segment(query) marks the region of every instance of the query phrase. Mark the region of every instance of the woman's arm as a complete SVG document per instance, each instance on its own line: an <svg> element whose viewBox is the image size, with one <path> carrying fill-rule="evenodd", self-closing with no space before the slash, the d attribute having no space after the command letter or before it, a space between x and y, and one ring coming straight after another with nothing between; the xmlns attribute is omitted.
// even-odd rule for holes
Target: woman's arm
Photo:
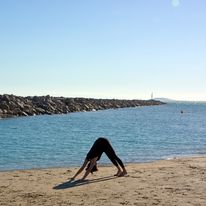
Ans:
<svg viewBox="0 0 206 206"><path fill-rule="evenodd" d="M70 179L73 180L83 171L86 166L88 162L88 161L86 158L83 164L79 170L78 169L77 173Z"/></svg>
<svg viewBox="0 0 206 206"><path fill-rule="evenodd" d="M96 158L91 159L89 168L87 169L84 175L81 180L84 180L89 174L96 163L96 162L98 158L98 157L94 157Z"/></svg>

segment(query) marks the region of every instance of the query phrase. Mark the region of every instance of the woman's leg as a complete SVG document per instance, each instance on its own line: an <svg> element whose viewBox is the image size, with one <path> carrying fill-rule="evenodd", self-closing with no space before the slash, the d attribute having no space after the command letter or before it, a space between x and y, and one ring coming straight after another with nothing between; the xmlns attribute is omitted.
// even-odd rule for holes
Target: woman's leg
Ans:
<svg viewBox="0 0 206 206"><path fill-rule="evenodd" d="M118 169L117 174L114 175L118 176L121 176L127 174L126 170L122 161L121 160L116 154L112 148L110 148L104 152L106 153L106 154L110 160L117 168ZM121 171L121 168L122 168L123 171ZM121 167L120 169L119 164Z"/></svg>
<svg viewBox="0 0 206 206"><path fill-rule="evenodd" d="M127 174L127 172L123 163L119 157L117 156L116 155L116 160L119 164L121 167L123 171L122 173L117 176L123 176Z"/></svg>
<svg viewBox="0 0 206 206"><path fill-rule="evenodd" d="M105 146L104 151L113 164L117 167L118 171L116 175L119 176L125 176L123 175L127 174L127 172L123 163L121 160L116 154L113 148L109 142L108 140L104 146L104 148ZM121 171L121 167L122 169L124 171Z"/></svg>
<svg viewBox="0 0 206 206"><path fill-rule="evenodd" d="M120 167L119 167L118 163L114 157L115 156L113 156L109 154L109 156L106 152L106 154L110 160L116 167L118 170L116 174L115 175L115 176L119 176L122 172Z"/></svg>

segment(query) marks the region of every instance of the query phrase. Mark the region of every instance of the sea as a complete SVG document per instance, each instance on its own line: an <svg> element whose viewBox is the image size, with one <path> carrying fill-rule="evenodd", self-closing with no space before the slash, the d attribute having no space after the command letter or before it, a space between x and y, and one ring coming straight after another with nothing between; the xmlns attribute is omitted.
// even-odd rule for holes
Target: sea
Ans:
<svg viewBox="0 0 206 206"><path fill-rule="evenodd" d="M81 112L58 115L45 115L4 119L0 119L0 171L42 168L50 168L63 167L80 166L84 160L87 153L96 139L99 137L106 137L111 143L117 155L122 159L124 163L133 163L148 162L165 159L171 159L179 157L196 156L206 156L206 103L194 102L179 102L177 103L169 103L164 105L154 106L146 106L131 108L113 109L88 112ZM100 160L101 165L111 163L105 154Z"/></svg>

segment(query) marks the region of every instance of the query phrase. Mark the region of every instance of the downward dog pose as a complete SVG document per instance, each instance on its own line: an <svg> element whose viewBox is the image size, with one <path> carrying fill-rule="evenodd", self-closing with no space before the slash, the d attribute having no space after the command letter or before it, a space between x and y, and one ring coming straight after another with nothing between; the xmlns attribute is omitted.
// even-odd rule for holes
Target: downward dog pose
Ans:
<svg viewBox="0 0 206 206"><path fill-rule="evenodd" d="M83 164L81 167L73 177L71 178L72 180L76 178L84 169L87 165L86 171L82 179L83 180L88 176L90 172L92 173L95 171L97 171L97 167L96 165L98 160L100 160L102 153L105 152L105 153L111 161L116 167L118 171L116 171L118 172L114 175L119 177L127 174L127 172L123 163L119 157L116 154L114 150L109 142L106 138L98 138L94 143L87 155Z"/></svg>

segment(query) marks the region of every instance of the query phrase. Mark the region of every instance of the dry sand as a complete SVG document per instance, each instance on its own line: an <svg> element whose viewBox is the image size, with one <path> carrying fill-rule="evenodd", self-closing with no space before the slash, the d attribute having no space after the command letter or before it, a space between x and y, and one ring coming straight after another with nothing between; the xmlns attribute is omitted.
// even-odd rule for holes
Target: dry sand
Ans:
<svg viewBox="0 0 206 206"><path fill-rule="evenodd" d="M197 157L195 158L186 158L171 160L159 161L151 163L137 164L128 164L127 168L129 176L123 177L113 177L116 170L113 166L103 167L99 166L99 171L93 175L89 175L87 181L82 182L76 181L72 183L67 180L72 177L78 168L67 168L51 169L31 170L0 172L0 205L6 206L9 205L27 206L34 205L47 205L51 206L56 205L66 206L71 205L89 205L96 206L119 205L172 205L183 206L187 205L206 206L206 157Z"/></svg>

